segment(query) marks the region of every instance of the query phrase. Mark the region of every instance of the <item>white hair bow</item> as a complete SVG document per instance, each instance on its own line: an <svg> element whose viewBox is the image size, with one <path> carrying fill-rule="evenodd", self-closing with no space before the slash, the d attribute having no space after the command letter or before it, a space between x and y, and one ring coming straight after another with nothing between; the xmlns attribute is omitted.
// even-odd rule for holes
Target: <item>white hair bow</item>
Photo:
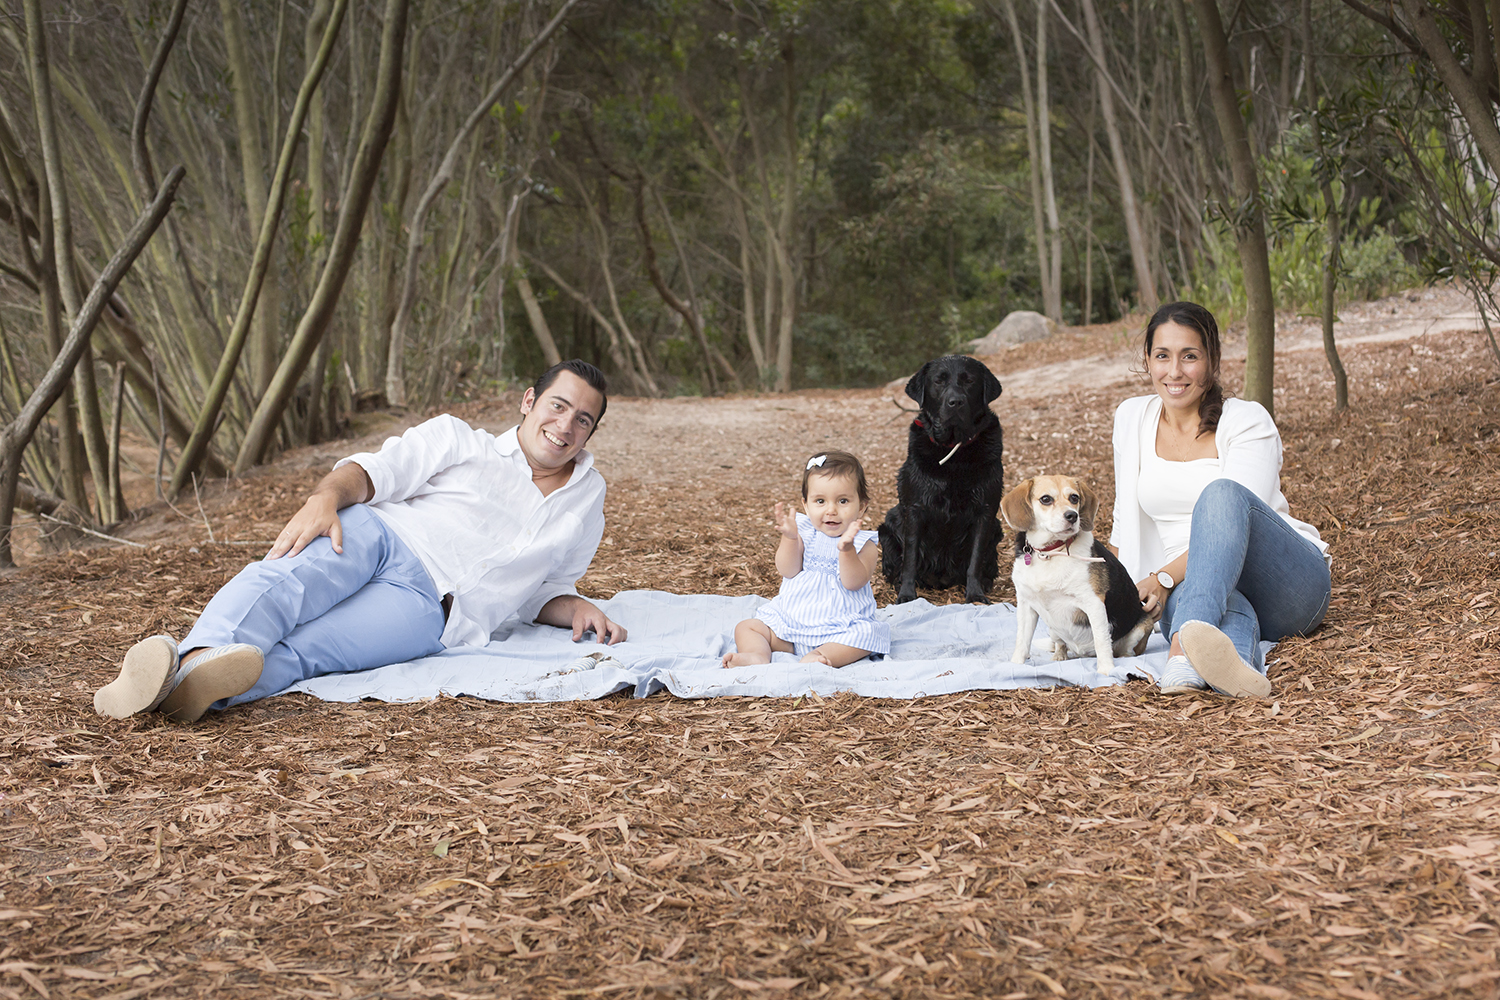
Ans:
<svg viewBox="0 0 1500 1000"><path fill-rule="evenodd" d="M810 470L815 467L822 467L826 460L827 454L820 454L809 459L806 464L805 471Z"/></svg>

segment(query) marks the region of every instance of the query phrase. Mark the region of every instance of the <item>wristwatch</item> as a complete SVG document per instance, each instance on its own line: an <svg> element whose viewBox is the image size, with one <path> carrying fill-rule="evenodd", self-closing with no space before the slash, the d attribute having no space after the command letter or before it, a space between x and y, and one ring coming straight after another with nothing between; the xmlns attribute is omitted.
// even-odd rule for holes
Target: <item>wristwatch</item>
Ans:
<svg viewBox="0 0 1500 1000"><path fill-rule="evenodd" d="M1175 585L1175 581L1169 573L1163 570L1156 573L1156 579L1164 589L1171 590Z"/></svg>

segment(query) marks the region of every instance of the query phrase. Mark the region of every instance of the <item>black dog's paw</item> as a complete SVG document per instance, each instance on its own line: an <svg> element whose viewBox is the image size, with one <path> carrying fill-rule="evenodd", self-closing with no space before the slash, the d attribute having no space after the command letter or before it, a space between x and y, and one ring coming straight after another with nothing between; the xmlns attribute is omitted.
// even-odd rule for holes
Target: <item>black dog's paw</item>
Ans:
<svg viewBox="0 0 1500 1000"><path fill-rule="evenodd" d="M917 596L915 589L907 590L899 590L894 603L899 604L906 603L915 600Z"/></svg>
<svg viewBox="0 0 1500 1000"><path fill-rule="evenodd" d="M971 586L966 589L965 600L967 603L989 605L993 602L986 596L985 592L975 587Z"/></svg>

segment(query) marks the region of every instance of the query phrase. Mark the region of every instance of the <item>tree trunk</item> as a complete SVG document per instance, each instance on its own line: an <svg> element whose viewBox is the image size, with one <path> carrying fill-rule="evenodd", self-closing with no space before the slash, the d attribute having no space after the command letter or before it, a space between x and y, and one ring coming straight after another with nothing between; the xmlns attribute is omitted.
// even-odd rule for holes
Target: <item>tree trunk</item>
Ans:
<svg viewBox="0 0 1500 1000"><path fill-rule="evenodd" d="M784 170L781 215L777 235L777 265L780 272L781 295L777 357L777 390L783 392L790 391L793 350L793 333L797 308L797 293L792 254L793 227L798 179L798 153L796 105L795 52L792 40L788 38L784 44L782 53L784 68Z"/></svg>
<svg viewBox="0 0 1500 1000"><path fill-rule="evenodd" d="M515 272L515 283L534 335L549 367L561 362L561 356L529 279L522 269ZM631 367L623 357L616 357L616 364L624 372L628 373Z"/></svg>
<svg viewBox="0 0 1500 1000"><path fill-rule="evenodd" d="M1492 174L1500 175L1500 127L1496 124L1495 112L1488 95L1492 79L1473 80L1467 73L1450 47L1425 0L1399 0L1412 26L1412 31L1431 60L1439 78L1452 97L1455 104L1468 126L1475 145Z"/></svg>
<svg viewBox="0 0 1500 1000"><path fill-rule="evenodd" d="M1093 205L1095 144L1092 140L1088 144L1086 172L1085 223L1084 307L1082 323L1086 326L1092 324L1093 292L1093 274L1092 261L1093 239ZM1097 82L1091 89L1091 97L1086 131L1089 136L1093 135L1094 108L1097 97Z"/></svg>
<svg viewBox="0 0 1500 1000"><path fill-rule="evenodd" d="M256 409L234 464L238 475L264 459L279 421L306 366L328 326L349 271L385 149L391 134L400 90L403 48L406 35L408 0L386 0L376 91L358 150L325 267L317 287L267 391Z"/></svg>
<svg viewBox="0 0 1500 1000"><path fill-rule="evenodd" d="M1038 264L1038 272L1044 310L1050 309L1053 293L1046 235L1042 173L1037 137L1038 119L1036 104L1033 97L1023 37L1012 0L1002 0L1005 16L1012 37L1019 69L1028 156L1034 237ZM1039 55L1038 66L1040 74L1042 63Z"/></svg>
<svg viewBox="0 0 1500 1000"><path fill-rule="evenodd" d="M543 261L528 255L558 287L584 307L594 322L604 329L609 338L609 353L619 371L631 378L633 387L638 394L645 395L643 380L637 375L623 347L620 332L612 322L600 312L590 296L568 284L558 273Z"/></svg>
<svg viewBox="0 0 1500 1000"><path fill-rule="evenodd" d="M705 375L710 395L717 395L719 391L712 356L695 302L685 302L672 291L661 274L654 243L646 213L645 196L646 181L643 175L638 173L633 182L636 222L641 238L644 261L651 282L665 303L686 321L703 354ZM670 223L667 206L661 201L660 208ZM686 271L687 261L681 260L682 267Z"/></svg>
<svg viewBox="0 0 1500 1000"><path fill-rule="evenodd" d="M564 22L567 16L579 0L566 0L558 12L521 53L470 114L448 148L440 165L418 203L410 223L407 255L397 310L390 327L385 382L387 401L394 406L405 406L404 363L405 338L416 293L416 280L427 216L435 200L452 178L459 153L512 82Z"/></svg>
<svg viewBox="0 0 1500 1000"><path fill-rule="evenodd" d="M1216 0L1194 0L1200 32L1204 46L1211 91L1221 138L1231 166L1237 208L1232 219L1247 294L1247 353L1244 398L1261 404L1274 416L1275 321L1274 300L1257 169L1235 91L1232 61Z"/></svg>
<svg viewBox="0 0 1500 1000"><path fill-rule="evenodd" d="M266 217L270 195L265 174L266 160L261 139L257 88L241 14L242 0L220 0L227 59L232 81L236 130L247 210L247 231L251 239L258 239ZM279 349L279 326L280 298L277 283L274 278L257 293L264 307L255 311L255 320L249 343L249 369L254 393L265 392L276 366Z"/></svg>
<svg viewBox="0 0 1500 1000"><path fill-rule="evenodd" d="M326 259L324 238L326 234L326 132L325 89L319 88L314 92L308 112L307 159L307 175L309 210L308 227L308 243L313 248L308 259L310 273L316 274ZM326 378L336 338L330 334L323 337L314 364L308 413L309 443L316 443L324 439L325 407L331 435L333 427L333 401L326 399L325 386L336 386L337 382ZM317 61L331 12L330 0L314 0L304 31L304 65L310 67Z"/></svg>
<svg viewBox="0 0 1500 1000"><path fill-rule="evenodd" d="M1171 9L1178 50L1178 81L1187 143L1192 151L1199 176L1198 193L1206 189L1220 195L1209 161L1208 151L1202 139L1197 108L1198 104L1195 88L1198 80L1192 58L1193 49L1184 0L1170 0Z"/></svg>
<svg viewBox="0 0 1500 1000"><path fill-rule="evenodd" d="M68 323L76 321L81 305L73 262L73 244L70 206L67 194L63 160L56 127L45 27L39 0L26 0L24 5L27 30L28 69L31 76L33 98L51 213L56 281ZM94 484L98 517L115 520L115 498L108 496L107 450L89 346L86 340L82 346L82 362L74 371L79 411L88 463Z"/></svg>
<svg viewBox="0 0 1500 1000"><path fill-rule="evenodd" d="M1319 176L1326 214L1326 252L1323 269L1321 315L1324 350L1335 382L1335 413L1348 409L1347 374L1340 358L1334 335L1335 300L1340 262L1341 236L1341 213L1329 175L1321 125L1317 116L1319 108L1316 71L1312 48L1313 40L1311 13L1311 0L1301 0L1301 17L1303 38L1304 74L1316 155L1315 170Z"/></svg>
<svg viewBox="0 0 1500 1000"><path fill-rule="evenodd" d="M745 335L757 373L758 384L763 388L768 388L770 383L766 357L757 327L753 259L753 242L745 209L747 198L741 187L733 157L711 119L703 113L690 92L685 92L683 99L708 136L724 165L724 172L720 173L705 164L706 168L718 178L730 192L733 209L733 217L740 250L740 269Z"/></svg>
<svg viewBox="0 0 1500 1000"><path fill-rule="evenodd" d="M211 438L219 423L219 416L257 311L263 286L270 264L289 180L305 117L330 57L348 1L336 0L314 62L308 67L295 104L271 188L264 206L251 265L242 294L238 311L218 367L188 444L184 449L175 468L168 494L175 498L198 470Z"/></svg>
<svg viewBox="0 0 1500 1000"><path fill-rule="evenodd" d="M1041 181L1047 226L1051 244L1048 258L1049 276L1044 297L1044 310L1047 316L1060 325L1063 321L1061 298L1061 232L1055 191L1051 144L1050 111L1047 59L1047 0L1037 0L1037 118Z"/></svg>
<svg viewBox="0 0 1500 1000"><path fill-rule="evenodd" d="M1152 275L1129 163L1115 116L1112 92L1104 61L1104 49L1093 0L1083 0L1082 4L1097 76L1101 114L1120 190L1121 213L1124 218L1141 307L1148 312L1154 312L1160 303Z"/></svg>
<svg viewBox="0 0 1500 1000"><path fill-rule="evenodd" d="M10 542L21 457L46 412L61 395L74 369L82 357L88 340L110 297L167 213L184 174L182 167L176 167L165 179L157 195L131 229L120 247L103 270L80 308L63 346L15 419L0 432L0 569L14 565Z"/></svg>

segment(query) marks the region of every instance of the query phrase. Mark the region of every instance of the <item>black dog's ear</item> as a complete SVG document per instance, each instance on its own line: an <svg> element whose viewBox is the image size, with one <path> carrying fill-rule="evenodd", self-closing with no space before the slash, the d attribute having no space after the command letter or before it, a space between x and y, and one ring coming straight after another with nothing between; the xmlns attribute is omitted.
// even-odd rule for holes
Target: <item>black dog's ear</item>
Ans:
<svg viewBox="0 0 1500 1000"><path fill-rule="evenodd" d="M984 402L988 404L1000 396L1002 392L1002 386L997 377L985 366L983 380L984 388Z"/></svg>
<svg viewBox="0 0 1500 1000"><path fill-rule="evenodd" d="M1031 500L1031 496L1034 480L1028 479L1019 484L1004 496L1001 505L1001 515L1005 523L1015 531L1028 532L1036 528Z"/></svg>
<svg viewBox="0 0 1500 1000"><path fill-rule="evenodd" d="M919 407L924 404L924 391L927 373L933 362L929 361L924 364L908 381L905 388L906 394L918 403Z"/></svg>

